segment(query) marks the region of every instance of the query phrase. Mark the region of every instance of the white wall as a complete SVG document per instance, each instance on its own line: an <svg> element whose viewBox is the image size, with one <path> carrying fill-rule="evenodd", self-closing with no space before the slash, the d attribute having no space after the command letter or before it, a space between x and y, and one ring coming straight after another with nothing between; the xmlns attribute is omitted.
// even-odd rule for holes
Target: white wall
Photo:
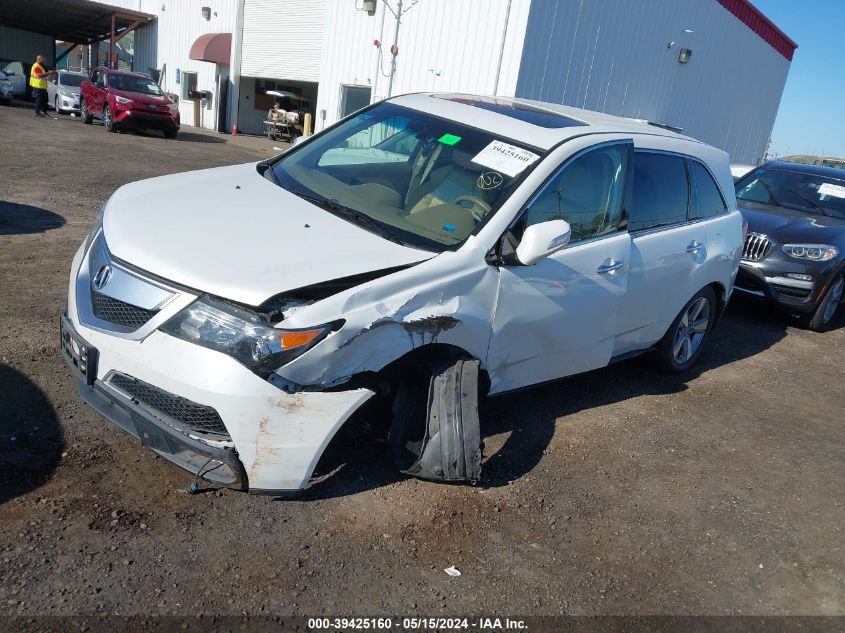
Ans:
<svg viewBox="0 0 845 633"><path fill-rule="evenodd" d="M514 95L530 0L421 0L404 15L399 34L399 51L392 95L422 91L456 91L484 94ZM356 8L357 0L331 0L326 7L325 28L315 129L319 130L339 119L341 104L341 85L371 86L374 101L387 98L391 56L389 50L394 38L395 20L379 1L376 14L371 17ZM497 89L496 74L502 48L503 34L506 39ZM373 44L374 38L382 42L382 55ZM412 5L412 0L404 0L405 7ZM389 0L392 7L396 8L397 0ZM326 114L325 121L321 120L322 109ZM508 26L505 34L506 16Z"/></svg>
<svg viewBox="0 0 845 633"><path fill-rule="evenodd" d="M734 162L754 164L764 152L776 116L790 62L714 0L672 0L533 0L516 94L523 97L565 104L616 115L652 120L684 128L684 133L729 151ZM681 47L694 51L688 64L677 63Z"/></svg>
<svg viewBox="0 0 845 633"><path fill-rule="evenodd" d="M143 0L108 0L108 4L149 13L158 16L155 24L137 29L135 36L135 55L134 70L147 73L151 68L166 69L161 84L165 91L180 94L181 85L176 85L176 70L198 73L197 89L211 91L213 95L201 117L204 128L212 129L216 127L215 113L217 107L216 80L218 72L228 75L229 65L218 68L217 64L189 59L190 47L199 36L208 33L233 33L236 24L237 0ZM183 125L195 125L193 102L180 100L180 117ZM204 5L211 8L211 20L202 18L201 9Z"/></svg>
<svg viewBox="0 0 845 633"><path fill-rule="evenodd" d="M244 7L242 64L241 75L262 78L285 79L315 82L319 76L326 0L246 0ZM339 0L330 0L330 4L336 4Z"/></svg>

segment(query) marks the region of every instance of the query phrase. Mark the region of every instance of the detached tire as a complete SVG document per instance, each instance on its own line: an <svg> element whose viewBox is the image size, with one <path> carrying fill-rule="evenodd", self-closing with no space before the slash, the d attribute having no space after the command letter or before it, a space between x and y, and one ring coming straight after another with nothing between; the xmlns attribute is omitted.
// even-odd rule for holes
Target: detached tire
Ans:
<svg viewBox="0 0 845 633"><path fill-rule="evenodd" d="M843 277L843 273L839 273L832 281L827 289L823 298L814 312L803 319L802 325L811 330L818 332L823 332L827 330L843 298L843 289L845 289L845 277Z"/></svg>
<svg viewBox="0 0 845 633"><path fill-rule="evenodd" d="M717 299L714 290L708 286L696 293L683 308L656 347L650 358L652 368L664 373L681 373L692 367L698 359L708 340L714 324L716 315Z"/></svg>
<svg viewBox="0 0 845 633"><path fill-rule="evenodd" d="M81 105L81 110L80 115L84 124L90 125L93 121L93 115L89 112L83 98Z"/></svg>

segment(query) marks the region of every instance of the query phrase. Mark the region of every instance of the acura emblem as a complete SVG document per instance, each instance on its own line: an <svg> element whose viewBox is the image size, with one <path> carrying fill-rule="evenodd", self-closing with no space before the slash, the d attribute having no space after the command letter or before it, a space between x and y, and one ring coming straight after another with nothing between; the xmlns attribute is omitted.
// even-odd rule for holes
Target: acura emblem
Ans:
<svg viewBox="0 0 845 633"><path fill-rule="evenodd" d="M92 284L95 289L100 290L106 286L112 275L112 269L110 265L104 265L96 273L92 280Z"/></svg>
<svg viewBox="0 0 845 633"><path fill-rule="evenodd" d="M150 110L154 110L158 107L154 104L149 104L148 107Z"/></svg>

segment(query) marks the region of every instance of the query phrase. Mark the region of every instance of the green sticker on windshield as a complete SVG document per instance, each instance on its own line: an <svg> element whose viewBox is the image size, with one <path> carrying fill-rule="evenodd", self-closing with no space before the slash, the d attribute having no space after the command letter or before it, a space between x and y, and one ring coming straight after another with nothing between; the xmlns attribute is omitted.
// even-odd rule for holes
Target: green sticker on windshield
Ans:
<svg viewBox="0 0 845 633"><path fill-rule="evenodd" d="M451 146L456 144L461 141L461 137L456 135L446 133L438 139L440 143Z"/></svg>

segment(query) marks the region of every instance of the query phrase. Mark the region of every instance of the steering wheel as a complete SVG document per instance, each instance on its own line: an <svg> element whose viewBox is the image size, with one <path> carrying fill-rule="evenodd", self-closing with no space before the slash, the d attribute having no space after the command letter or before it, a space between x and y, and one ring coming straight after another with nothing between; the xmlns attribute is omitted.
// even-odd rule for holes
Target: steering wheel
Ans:
<svg viewBox="0 0 845 633"><path fill-rule="evenodd" d="M471 202L473 206L481 211L485 214L489 213L493 208L485 201L473 195L461 195L454 199L452 203L460 206L460 202L466 201ZM477 214L473 214L474 218ZM475 218L479 220L481 218Z"/></svg>

